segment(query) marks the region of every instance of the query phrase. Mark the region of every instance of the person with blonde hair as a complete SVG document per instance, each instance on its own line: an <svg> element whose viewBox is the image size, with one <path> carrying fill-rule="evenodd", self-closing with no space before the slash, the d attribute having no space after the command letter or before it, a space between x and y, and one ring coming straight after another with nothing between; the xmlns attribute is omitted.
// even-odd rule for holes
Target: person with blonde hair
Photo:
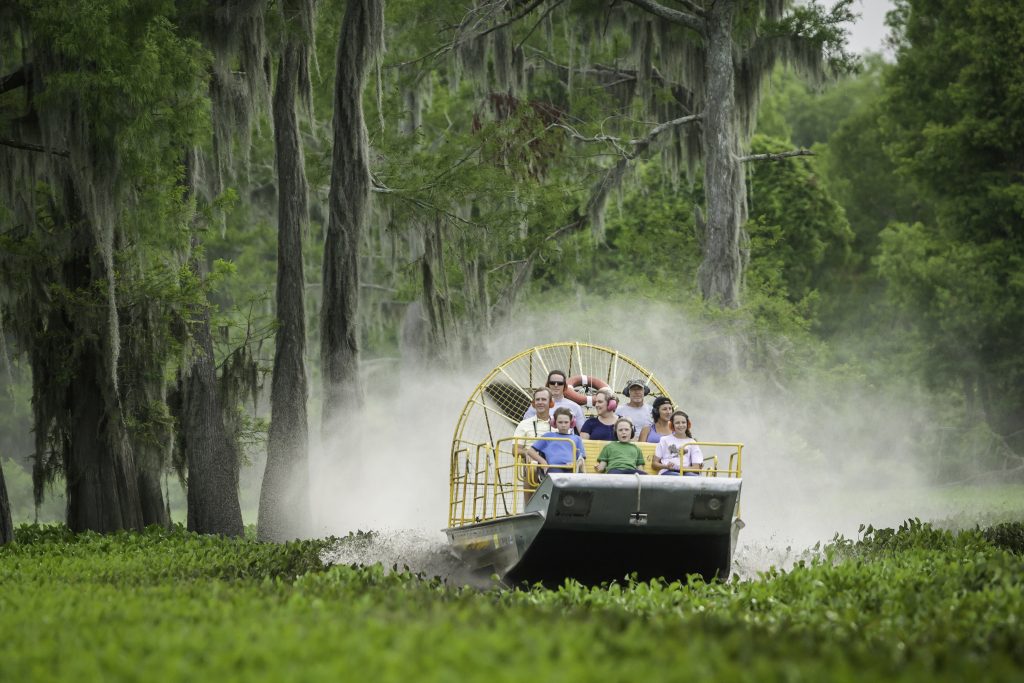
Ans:
<svg viewBox="0 0 1024 683"><path fill-rule="evenodd" d="M611 389L604 387L592 396L592 402L597 412L596 416L588 418L580 429L580 436L584 439L589 439L605 441L616 441L615 424L618 418L615 412L617 402Z"/></svg>
<svg viewBox="0 0 1024 683"><path fill-rule="evenodd" d="M614 425L617 440L606 445L599 455L595 469L598 473L606 471L610 474L647 474L644 470L644 457L642 451L632 440L635 435L635 428L630 418L620 417Z"/></svg>

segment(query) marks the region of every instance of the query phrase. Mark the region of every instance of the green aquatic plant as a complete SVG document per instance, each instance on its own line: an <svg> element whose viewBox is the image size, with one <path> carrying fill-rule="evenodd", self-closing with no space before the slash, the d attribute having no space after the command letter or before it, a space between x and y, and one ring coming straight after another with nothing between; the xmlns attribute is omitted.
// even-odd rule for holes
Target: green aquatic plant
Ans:
<svg viewBox="0 0 1024 683"><path fill-rule="evenodd" d="M320 557L339 544L363 542L373 534L279 544L190 534L181 528L106 535L69 533L65 527L20 526L16 542L0 549L0 680L186 680L221 678L253 680L336 680L357 674L383 681L619 680L712 677L733 680L1018 680L1024 661L1024 558L1006 545L1020 536L1020 523L955 532L910 519L896 529L864 528L857 540L839 537L787 570L772 569L751 580L707 583L695 576L675 582L624 580L590 588L570 580L558 587L468 589L406 568L354 564L324 565Z"/></svg>

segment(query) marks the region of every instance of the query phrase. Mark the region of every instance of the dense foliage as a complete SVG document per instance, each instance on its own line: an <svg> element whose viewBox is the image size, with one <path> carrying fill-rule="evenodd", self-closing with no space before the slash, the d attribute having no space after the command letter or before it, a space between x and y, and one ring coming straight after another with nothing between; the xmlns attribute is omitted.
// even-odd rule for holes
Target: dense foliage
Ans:
<svg viewBox="0 0 1024 683"><path fill-rule="evenodd" d="M0 676L5 680L194 680L198 678L280 679L332 680L358 674L380 680L594 680L728 678L732 680L986 680L1015 680L1024 661L1024 590L1021 548L1000 539L1021 534L1020 523L982 531L948 532L911 520L897 529L866 529L859 540L839 539L788 571L772 570L752 580L727 583L619 583L591 589L569 582L557 590L461 589L406 572L374 566L322 566L319 554L336 540L273 545L197 536L176 530L102 536L35 527L20 527L16 543L0 550L0 631Z"/></svg>
<svg viewBox="0 0 1024 683"><path fill-rule="evenodd" d="M1024 278L1024 171L1020 165L1024 150L1024 65L1019 57L1024 49L1024 5L1012 2L941 2L917 0L898 3L894 23L898 59L889 76L883 110L890 121L888 132L892 158L933 208L934 215L919 222L894 224L881 233L880 272L890 284L889 293L913 326L926 355L925 366L936 384L962 387L969 413L981 417L1018 455L1024 445L1024 367L1021 362L1020 333L1024 326Z"/></svg>
<svg viewBox="0 0 1024 683"><path fill-rule="evenodd" d="M1024 230L1023 178L1020 166L1024 145L1018 122L1021 103L1020 35L1024 34L1024 17L1019 3L997 0L964 3L935 0L905 0L889 16L895 62L869 58L861 75L840 82L820 98L781 74L765 108L764 129L815 148L824 189L841 206L853 233L849 258L828 268L829 285L816 290L821 301L810 319L818 337L830 347L832 361L852 362L873 382L884 385L883 377L917 378L934 399L934 412L950 416L943 434L927 450L972 452L971 466L1021 472L1024 431L1020 377L1024 367L1018 339L1023 328L1020 279ZM967 470L952 463L946 477L964 476Z"/></svg>
<svg viewBox="0 0 1024 683"><path fill-rule="evenodd" d="M637 3L535 2L523 17L489 2L467 15L458 4L393 0L385 5L386 52L372 70L363 102L372 156L373 215L359 246L359 336L365 372L386 375L399 355L413 367L486 357L495 331L520 311L546 309L554 295L569 295L589 313L610 302L667 304L686 313L714 349L694 363L716 389L740 373L814 406L843 395L884 396L899 382L944 424L914 423L913 455L934 462L932 477L953 481L988 469L1009 477L1024 471L1024 363L1017 338L1024 327L1024 232L1021 41L1024 13L1014 0L899 0L891 17L893 57L868 56L861 71L824 85L792 51L814 42L838 66L847 1L830 12L814 2L781 19L789 3L742 1L733 38L747 59L762 37L782 52L745 70L736 114L750 123L740 155L812 148L816 155L743 162L742 306L725 312L703 303L699 284L707 201L697 119L677 123L696 106L690 34L647 19ZM304 243L309 375L318 386L322 247L331 169L334 57L346 2L322 0L308 36L291 24L280 3L244 2L245 12L205 15L203 2L19 2L0 7L0 154L5 172L0 213L0 456L20 521L32 518L24 488L31 472L36 499L54 495L47 481L61 486L69 426L68 404L85 385L83 365L96 365L102 381L85 407L102 402L111 416L102 439L132 457L151 481L186 472L180 404L180 379L200 354L193 326L208 315L226 433L238 444L231 457L262 456L273 345L277 182L268 96L287 40L308 41L316 56L308 81L311 109L299 115L309 192L309 233ZM65 152L83 160L71 185L87 220L77 222L58 174ZM795 68L775 71L762 89L761 72L777 60ZM814 429L792 435L795 444L816 442ZM201 153L194 169L183 154L190 145ZM43 520L64 506L59 499L43 510ZM309 415L318 413L320 393L313 391Z"/></svg>
<svg viewBox="0 0 1024 683"><path fill-rule="evenodd" d="M1024 5L1017 0L895 0L891 60L869 55L860 71L821 88L820 49L835 67L846 61L840 35L852 3L823 6L741 0L725 43L740 62L733 117L751 125L738 133L730 208L740 217L741 307L725 311L703 303L699 285L708 203L698 120L700 43L641 14L641 2L474 3L475 11L427 0L389 0L384 17L387 53L370 70L364 102L371 154L372 216L359 244L358 319L365 373L399 355L416 368L482 355L502 321L566 297L598 319L604 306L662 304L685 313L697 339L685 387L774 421L757 446L803 468L876 484L894 462L925 461L934 480L978 479L987 470L1008 481L1024 470L1024 168ZM165 504L183 519L175 468L185 481L182 380L202 355L220 396L206 405L229 438L230 463L262 448L273 343L278 189L269 98L284 44L309 45L316 62L297 77L312 107L299 112L311 220L304 247L309 375L318 377L322 248L332 161L335 59L345 0L322 0L309 27L289 13L314 3L19 0L0 4L0 477L15 521L63 519L66 501L50 487L77 486L62 473L82 453L125 466L111 475L128 502L135 473L161 517ZM273 545L154 527L138 533L73 534L64 526L22 526L0 551L0 680L475 680L1018 680L1024 663L1024 525L1017 521L957 533L912 520L896 529L863 528L857 539L839 538L789 568L726 583L619 583L598 587L468 589L395 568L323 565L322 557L349 537ZM771 402L724 391L737 377L770 386ZM905 384L921 410L888 415ZM842 400L858 405L854 425L842 421ZM669 3L700 16L710 2ZM801 72L775 70L764 90L761 79L778 60ZM231 498L236 482L230 476L214 497ZM742 154L776 154L773 160L737 162ZM815 156L779 157L793 148L812 148ZM109 527L142 525L131 515Z"/></svg>

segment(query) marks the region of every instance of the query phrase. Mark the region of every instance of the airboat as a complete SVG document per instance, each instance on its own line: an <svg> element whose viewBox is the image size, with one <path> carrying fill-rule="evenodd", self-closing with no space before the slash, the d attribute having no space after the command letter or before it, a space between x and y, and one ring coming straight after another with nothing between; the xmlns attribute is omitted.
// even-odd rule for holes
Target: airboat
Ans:
<svg viewBox="0 0 1024 683"><path fill-rule="evenodd" d="M597 458L606 441L585 440L585 472L573 473L550 466L542 479L537 466L522 455L525 447L537 439L512 435L531 402L533 389L544 386L549 371L557 369L568 373L566 396L582 406L589 405L589 395L602 386L620 389L629 380L640 377L650 390L648 404L659 396L672 397L654 374L617 350L580 342L563 342L532 347L502 362L483 379L468 398L457 423L451 447L449 509L447 535L451 551L473 572L497 576L506 584L535 583L554 585L570 578L590 585L634 575L639 579L682 580L695 573L707 580L728 578L739 529L742 452L742 443L697 441L706 458L702 467L686 476L651 476L595 473ZM655 444L637 444L645 456L645 468L650 475Z"/></svg>

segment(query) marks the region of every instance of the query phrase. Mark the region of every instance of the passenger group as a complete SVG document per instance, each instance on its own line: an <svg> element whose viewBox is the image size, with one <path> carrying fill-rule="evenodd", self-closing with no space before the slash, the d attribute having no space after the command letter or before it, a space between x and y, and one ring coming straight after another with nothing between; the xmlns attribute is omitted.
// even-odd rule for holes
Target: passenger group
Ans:
<svg viewBox="0 0 1024 683"><path fill-rule="evenodd" d="M544 472L550 466L557 466L558 470L580 472L584 471L585 454L583 440L608 441L599 456L595 471L613 474L646 474L643 452L636 442L657 444L650 466L658 475L678 476L682 474L694 477L703 465L703 455L692 434L692 423L686 413L676 409L667 397L657 397L649 407L644 398L650 394L650 388L640 379L629 380L622 393L629 398L624 405L618 401L613 390L607 387L598 390L590 399L596 414L585 420L581 406L566 396L567 376L563 371L554 370L548 373L546 385L534 391L531 404L513 433L515 437L538 439L525 448L524 457Z"/></svg>

